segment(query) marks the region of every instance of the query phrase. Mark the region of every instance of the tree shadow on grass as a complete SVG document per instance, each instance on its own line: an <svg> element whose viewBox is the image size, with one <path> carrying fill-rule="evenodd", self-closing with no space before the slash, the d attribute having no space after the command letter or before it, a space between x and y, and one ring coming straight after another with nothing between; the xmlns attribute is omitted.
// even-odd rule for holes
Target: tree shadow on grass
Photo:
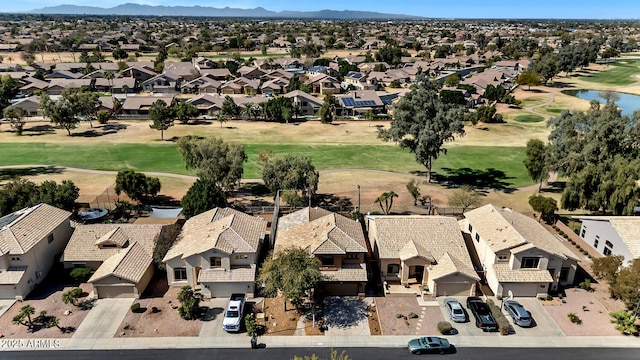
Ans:
<svg viewBox="0 0 640 360"><path fill-rule="evenodd" d="M509 187L513 184L505 180L512 179L514 177L509 177L501 170L490 168L483 170L467 168L461 168L455 169L447 168L443 168L444 174L433 172L432 177L443 186L452 187L457 187L461 185L468 185L477 188L485 188L500 189L506 191L512 191L516 189Z"/></svg>
<svg viewBox="0 0 640 360"><path fill-rule="evenodd" d="M353 209L354 205L350 199L346 197L342 197L331 194L316 194L313 198L314 205L324 208L331 208L338 207L344 209Z"/></svg>
<svg viewBox="0 0 640 360"><path fill-rule="evenodd" d="M0 181L12 179L22 177L34 176L44 174L58 174L62 173L61 168L54 166L33 166L35 167L13 168L6 168L0 169Z"/></svg>
<svg viewBox="0 0 640 360"><path fill-rule="evenodd" d="M39 136L51 134L55 133L55 131L56 127L46 124L48 125L40 125L27 128L25 127L23 131L23 136Z"/></svg>
<svg viewBox="0 0 640 360"><path fill-rule="evenodd" d="M97 126L83 132L72 133L71 136L74 137L89 137L87 138L106 136L104 135L114 134L121 130L125 130L128 126L124 124L118 123L109 123Z"/></svg>

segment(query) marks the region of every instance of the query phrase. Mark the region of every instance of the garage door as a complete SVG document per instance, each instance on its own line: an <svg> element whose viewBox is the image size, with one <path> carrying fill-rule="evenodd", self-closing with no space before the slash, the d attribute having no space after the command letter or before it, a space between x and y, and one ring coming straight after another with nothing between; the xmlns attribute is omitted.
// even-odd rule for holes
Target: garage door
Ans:
<svg viewBox="0 0 640 360"><path fill-rule="evenodd" d="M539 293L545 293L548 288L541 288L539 283L503 283L503 296L507 296L510 289L515 297L535 297Z"/></svg>
<svg viewBox="0 0 640 360"><path fill-rule="evenodd" d="M446 282L442 283L438 283L436 292L437 292L436 296L469 296L473 283L449 283Z"/></svg>
<svg viewBox="0 0 640 360"><path fill-rule="evenodd" d="M344 283L342 284L323 284L323 290L326 296L358 296L358 283Z"/></svg>
<svg viewBox="0 0 640 360"><path fill-rule="evenodd" d="M135 293L134 286L98 286L96 288L99 298L135 298Z"/></svg>
<svg viewBox="0 0 640 360"><path fill-rule="evenodd" d="M11 300L15 299L15 294L16 292L13 285L0 285L0 299L11 299Z"/></svg>
<svg viewBox="0 0 640 360"><path fill-rule="evenodd" d="M211 298L227 298L233 293L247 293L247 290L250 290L250 283L208 283L209 288L211 292Z"/></svg>

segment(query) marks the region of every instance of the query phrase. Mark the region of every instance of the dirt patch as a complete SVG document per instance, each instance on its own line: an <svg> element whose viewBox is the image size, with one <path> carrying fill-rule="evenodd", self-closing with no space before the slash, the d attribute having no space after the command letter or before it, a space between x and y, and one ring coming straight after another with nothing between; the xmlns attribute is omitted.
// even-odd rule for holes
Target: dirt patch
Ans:
<svg viewBox="0 0 640 360"><path fill-rule="evenodd" d="M419 306L416 297L412 296L389 296L375 298L380 323L383 335L415 335L438 334L437 323L444 320L442 313L439 307L435 306L427 306L423 307ZM414 313L418 317L413 317Z"/></svg>
<svg viewBox="0 0 640 360"><path fill-rule="evenodd" d="M179 314L177 308L180 304L177 298L180 288L178 287L171 287L160 297L153 297L143 298L136 301L141 307L140 312L134 313L129 310L116 332L115 338L123 335L127 337L191 337L199 335L202 324L202 320L194 320L190 321L182 319ZM156 311L152 310L155 306Z"/></svg>
<svg viewBox="0 0 640 360"><path fill-rule="evenodd" d="M367 308L367 318L371 335L382 335L381 327L380 322L379 316L377 311L377 307L373 305L372 305Z"/></svg>
<svg viewBox="0 0 640 360"><path fill-rule="evenodd" d="M558 306L548 306L544 308L567 336L613 336L620 335L620 332L616 330L614 324L610 323L609 311L599 302L594 293L578 288L574 288L565 290L565 295ZM572 323L568 316L569 313L573 313L581 320L580 324Z"/></svg>
<svg viewBox="0 0 640 360"><path fill-rule="evenodd" d="M265 335L290 336L295 334L300 316L295 309L294 305L287 301L286 312L284 306L284 301L283 297L279 296L275 298L265 298L265 305L264 309L266 330Z"/></svg>
<svg viewBox="0 0 640 360"><path fill-rule="evenodd" d="M24 301L14 303L12 307L0 317L0 337L13 338L70 338L89 312L89 308L83 308L70 304L65 304L62 300L62 293L67 291L77 286L63 286L61 287L45 284L46 289L42 291L36 289L34 296L30 296ZM67 331L63 331L54 326L50 327L39 325L35 327L33 331L29 330L27 326L13 324L12 320L20 311L22 307L30 304L35 310L35 314L31 315L32 320L36 319L42 312L46 312L46 316L58 318L60 327ZM87 296L91 289L91 285L87 284L80 285L85 294L77 300L81 303L87 300ZM70 315L65 315L65 311L70 311ZM57 288L57 290L50 291L48 290Z"/></svg>

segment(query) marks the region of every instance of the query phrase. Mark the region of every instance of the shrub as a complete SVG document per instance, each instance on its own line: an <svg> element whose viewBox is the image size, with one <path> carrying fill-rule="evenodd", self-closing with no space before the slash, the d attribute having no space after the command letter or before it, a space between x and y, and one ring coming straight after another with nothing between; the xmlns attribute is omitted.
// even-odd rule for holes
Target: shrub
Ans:
<svg viewBox="0 0 640 360"><path fill-rule="evenodd" d="M439 321L437 325L438 330L441 334L446 335L444 334L449 334L453 328L451 324L452 323L450 323L446 321Z"/></svg>
<svg viewBox="0 0 640 360"><path fill-rule="evenodd" d="M136 313L140 311L141 307L139 303L133 303L130 308L133 313Z"/></svg>
<svg viewBox="0 0 640 360"><path fill-rule="evenodd" d="M510 331L510 326L508 321L500 309L495 303L492 299L488 299L486 302L490 310L498 325L500 334L503 335L508 335Z"/></svg>
<svg viewBox="0 0 640 360"><path fill-rule="evenodd" d="M156 313L160 312L160 308L159 310L158 308L154 306L153 308L152 306L152 313Z"/></svg>
<svg viewBox="0 0 640 360"><path fill-rule="evenodd" d="M582 249L581 252L585 255L589 254L587 253L589 252L585 249Z"/></svg>
<svg viewBox="0 0 640 360"><path fill-rule="evenodd" d="M87 267L77 267L79 268L74 268L70 270L70 277L76 282L83 283L81 282L86 282L89 278L91 273L91 269Z"/></svg>
<svg viewBox="0 0 640 360"><path fill-rule="evenodd" d="M417 318L419 317L416 313L412 312L411 311L408 315L408 318L415 319L413 318Z"/></svg>
<svg viewBox="0 0 640 360"><path fill-rule="evenodd" d="M616 329L624 334L638 334L638 329L635 323L635 317L633 312L623 310L616 312L611 312L610 315L612 318L610 322L616 324Z"/></svg>
<svg viewBox="0 0 640 360"><path fill-rule="evenodd" d="M547 299L548 301L552 301L553 300L553 296L551 295L547 295Z"/></svg>
<svg viewBox="0 0 640 360"><path fill-rule="evenodd" d="M593 289L592 290L590 279L585 279L583 282L579 283L579 287L583 289L588 291L592 291Z"/></svg>
<svg viewBox="0 0 640 360"><path fill-rule="evenodd" d="M565 233L563 233L562 236L566 239L570 238L569 237L569 235Z"/></svg>
<svg viewBox="0 0 640 360"><path fill-rule="evenodd" d="M124 327L124 330L134 330L134 327L132 325L128 324L127 323Z"/></svg>
<svg viewBox="0 0 640 360"><path fill-rule="evenodd" d="M582 323L582 320L574 313L570 313L566 315L570 320L573 323L578 325Z"/></svg>
<svg viewBox="0 0 640 360"><path fill-rule="evenodd" d="M404 317L404 315L400 313L397 313L396 312L395 317L399 319Z"/></svg>

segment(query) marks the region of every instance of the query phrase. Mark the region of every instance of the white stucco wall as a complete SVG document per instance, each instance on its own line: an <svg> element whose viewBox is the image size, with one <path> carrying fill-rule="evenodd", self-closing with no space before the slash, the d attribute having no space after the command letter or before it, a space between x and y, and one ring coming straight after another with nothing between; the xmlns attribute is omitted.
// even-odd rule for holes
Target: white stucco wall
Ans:
<svg viewBox="0 0 640 360"><path fill-rule="evenodd" d="M611 250L613 255L622 255L625 260L625 265L633 261L633 256L626 245L620 237L615 229L608 220L596 220L582 219L582 224L579 236L580 235L584 239L587 244L601 254L604 254L605 242L608 241L612 243L613 247ZM599 238L599 242L597 247L593 247L597 235Z"/></svg>

